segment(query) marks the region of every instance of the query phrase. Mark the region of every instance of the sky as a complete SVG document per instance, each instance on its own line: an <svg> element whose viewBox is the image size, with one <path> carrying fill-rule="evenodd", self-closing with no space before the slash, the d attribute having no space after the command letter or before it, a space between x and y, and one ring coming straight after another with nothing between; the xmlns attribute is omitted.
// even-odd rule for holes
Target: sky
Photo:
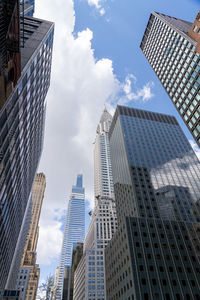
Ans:
<svg viewBox="0 0 200 300"><path fill-rule="evenodd" d="M49 274L54 274L56 266L58 265L62 239L62 234L67 205L72 185L75 184L77 174L82 172L84 185L86 192L86 228L89 223L88 211L93 208L93 143L95 139L96 128L105 105L112 115L117 104L121 104L162 113L170 114L175 116L198 156L200 157L200 151L169 98L141 51L139 46L151 12L155 11L167 14L182 19L193 22L200 7L200 0L169 0L165 1L155 0L148 1L144 0L58 0L51 1L47 0L35 0L36 8L35 17L55 22L55 28L51 83L47 97L47 106L44 148L38 171L45 173L47 182L40 220L40 228L37 252L38 254L37 261L40 265L41 270L40 281L45 280Z"/></svg>

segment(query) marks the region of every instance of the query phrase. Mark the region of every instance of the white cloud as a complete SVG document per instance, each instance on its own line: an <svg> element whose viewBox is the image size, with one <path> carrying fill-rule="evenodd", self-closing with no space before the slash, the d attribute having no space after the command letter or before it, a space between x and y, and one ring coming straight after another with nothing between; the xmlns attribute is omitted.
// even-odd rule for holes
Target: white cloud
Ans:
<svg viewBox="0 0 200 300"><path fill-rule="evenodd" d="M105 13L105 9L103 8L102 7L99 11L99 12L102 17Z"/></svg>
<svg viewBox="0 0 200 300"><path fill-rule="evenodd" d="M62 211L59 217L58 215L58 211L49 209L45 206L43 208L40 223L39 234L39 238L37 250L37 259L39 264L43 264L47 265L51 264L54 260L58 258L58 254L60 253L62 241L63 234L61 230L62 222L58 220L62 214Z"/></svg>
<svg viewBox="0 0 200 300"><path fill-rule="evenodd" d="M101 16L105 14L105 10L102 6L102 2L104 1L100 0L87 0L88 4L88 5L93 6L98 10Z"/></svg>
<svg viewBox="0 0 200 300"><path fill-rule="evenodd" d="M141 100L139 101L145 102L151 99L154 95L152 92L152 88L154 87L154 83L153 82L149 82L145 84L142 88L138 88L136 85L137 81L137 78L132 74L128 74L125 79L124 83L122 83L121 88L123 90L124 94L119 100L118 103L123 105L127 104L132 101Z"/></svg>
<svg viewBox="0 0 200 300"><path fill-rule="evenodd" d="M199 160L200 160L200 149L196 143L192 140L189 140L190 143L193 149Z"/></svg>
<svg viewBox="0 0 200 300"><path fill-rule="evenodd" d="M38 246L38 262L41 264L48 264L60 255L62 234L61 231L61 222L57 215L63 215L63 211L67 209L67 203L72 186L75 182L77 174L81 172L84 176L83 179L86 190L86 195L92 206L93 200L93 144L95 137L96 128L105 104L113 113L114 109L113 105L119 95L126 99L126 103L140 98L143 102L152 97L151 89L152 85L149 83L134 93L132 84L136 81L134 75L128 75L124 83L120 83L115 76L111 60L103 58L99 60L95 59L91 43L93 36L93 32L88 28L78 33L76 37L73 34L75 19L74 5L72 0L55 0L53 5L49 5L49 0L36 1L36 16L40 18L54 21L56 24L55 28L52 71L51 85L47 96L47 106L45 139L44 148L39 170L46 174L47 184L40 222L40 232ZM96 1L97 9L100 2Z"/></svg>

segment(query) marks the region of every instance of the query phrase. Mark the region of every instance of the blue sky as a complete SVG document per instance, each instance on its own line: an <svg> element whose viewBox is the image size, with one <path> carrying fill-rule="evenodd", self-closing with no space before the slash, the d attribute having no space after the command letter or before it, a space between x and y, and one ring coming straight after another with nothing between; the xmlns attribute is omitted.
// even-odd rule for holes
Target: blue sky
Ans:
<svg viewBox="0 0 200 300"><path fill-rule="evenodd" d="M88 5L86 1L75 0L75 6L76 20L74 33L76 33L88 27L93 31L92 47L94 50L94 54L97 59L104 57L111 59L113 63L114 72L119 80L122 81L128 73L134 74L141 86L150 81L155 83L153 90L154 97L149 101L142 103L137 101L130 104L132 106L149 110L175 115L188 138L193 139L176 110L140 49L141 40L151 12L156 11L185 20L193 22L200 7L200 1L196 0L187 0L183 1L177 0L160 1L156 0L147 1L145 0L135 1L127 0L107 1L103 7L105 7L105 13L102 17L95 8Z"/></svg>
<svg viewBox="0 0 200 300"><path fill-rule="evenodd" d="M156 11L187 20L192 22L200 7L200 0L171 0L165 1L153 0L149 1L143 0L74 0L55 0L51 3L47 0L36 0L36 17L54 21L56 25L55 32L51 85L47 97L47 105L45 140L44 150L39 169L46 174L47 184L40 222L40 233L38 247L38 262L41 268L41 280L45 279L49 273L53 274L58 263L61 246L64 218L71 188L78 173L83 173L83 179L87 198L86 224L90 223L87 212L93 205L93 142L95 138L95 130L105 103L112 114L119 99L125 101L126 96L133 95L132 100L127 101L127 105L135 107L175 115L189 140L193 139L141 51L139 47L150 13Z"/></svg>

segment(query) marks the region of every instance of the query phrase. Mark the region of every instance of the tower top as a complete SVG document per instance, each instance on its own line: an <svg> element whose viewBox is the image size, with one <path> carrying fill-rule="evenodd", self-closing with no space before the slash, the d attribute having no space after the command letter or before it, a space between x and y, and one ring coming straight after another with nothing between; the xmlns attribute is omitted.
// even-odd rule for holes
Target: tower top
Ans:
<svg viewBox="0 0 200 300"><path fill-rule="evenodd" d="M77 176L76 185L73 185L72 188L72 193L74 193L83 194L84 196L85 190L83 186L83 176L82 174L78 174Z"/></svg>
<svg viewBox="0 0 200 300"><path fill-rule="evenodd" d="M104 109L102 115L101 116L100 123L107 122L105 121L112 120L112 116L111 115L107 110L106 105L104 105Z"/></svg>

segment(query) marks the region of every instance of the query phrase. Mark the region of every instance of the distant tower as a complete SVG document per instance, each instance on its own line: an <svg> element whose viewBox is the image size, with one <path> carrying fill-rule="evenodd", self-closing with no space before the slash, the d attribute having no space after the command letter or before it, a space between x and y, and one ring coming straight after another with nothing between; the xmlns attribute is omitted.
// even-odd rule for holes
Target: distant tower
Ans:
<svg viewBox="0 0 200 300"><path fill-rule="evenodd" d="M62 299L63 288L64 276L66 267L71 267L72 251L73 243L80 242L84 241L85 231L85 190L82 183L83 176L78 174L76 185L72 187L72 192L69 200L66 218L65 221L65 225L64 232L63 241L60 259L58 279L58 282L56 294L56 299Z"/></svg>
<svg viewBox="0 0 200 300"><path fill-rule="evenodd" d="M185 123L199 146L200 146L200 72L200 10L193 24L192 23L159 13L153 12L150 16L140 47L145 56L155 72L176 108Z"/></svg>
<svg viewBox="0 0 200 300"><path fill-rule="evenodd" d="M112 119L112 117L105 107L96 131L97 135L96 135L94 151L94 183L95 195L96 197L101 196L109 197L114 199L114 193L112 173L111 165L110 152L110 147L109 143L108 134L110 126Z"/></svg>
<svg viewBox="0 0 200 300"><path fill-rule="evenodd" d="M74 281L74 290L73 299L78 300L82 299L87 300L92 299L97 300L99 299L106 300L105 269L104 251L107 245L112 238L117 228L116 208L115 204L114 195L111 163L110 152L110 146L108 134L112 120L112 117L106 109L105 107L97 128L97 133L95 141L94 156L94 177L95 199L95 205L94 210L91 214L91 220L84 243L84 252L80 262L75 272Z"/></svg>
<svg viewBox="0 0 200 300"><path fill-rule="evenodd" d="M40 268L36 263L36 255L37 255L36 251L39 233L39 226L38 226L40 215L46 185L46 181L44 173L39 173L36 177L33 187L32 192L32 213L31 222L24 250L24 253L20 269L18 273L18 277L16 289L22 290L22 300L35 300L38 286L40 272Z"/></svg>

